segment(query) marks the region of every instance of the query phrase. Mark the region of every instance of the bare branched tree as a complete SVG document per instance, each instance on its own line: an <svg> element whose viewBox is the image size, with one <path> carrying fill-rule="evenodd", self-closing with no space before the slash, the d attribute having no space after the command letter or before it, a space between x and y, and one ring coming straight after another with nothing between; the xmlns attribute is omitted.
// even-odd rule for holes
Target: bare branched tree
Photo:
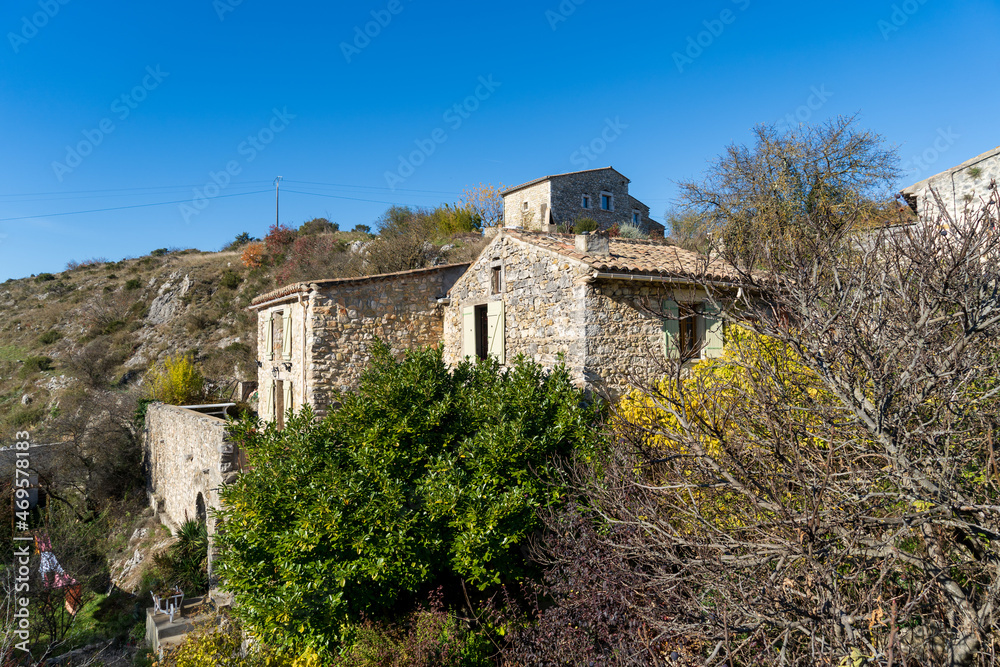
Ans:
<svg viewBox="0 0 1000 667"><path fill-rule="evenodd" d="M725 250L743 277L738 295L703 284L730 325L724 358L695 365L664 362L664 381L621 404L617 446L598 467L579 467L575 481L581 503L601 519L600 542L617 556L592 567L606 583L602 594L616 596L654 639L638 664L683 664L995 665L1000 637L1000 489L993 434L1000 417L997 398L1000 387L1000 199L994 184L980 209L965 220L928 220L917 224L874 227L866 205L796 209L793 234L769 236L766 251L749 255L729 243ZM553 569L570 572L558 520L539 553ZM576 591L600 590L594 582L576 581ZM628 595L616 593L615 581L630 582Z"/></svg>

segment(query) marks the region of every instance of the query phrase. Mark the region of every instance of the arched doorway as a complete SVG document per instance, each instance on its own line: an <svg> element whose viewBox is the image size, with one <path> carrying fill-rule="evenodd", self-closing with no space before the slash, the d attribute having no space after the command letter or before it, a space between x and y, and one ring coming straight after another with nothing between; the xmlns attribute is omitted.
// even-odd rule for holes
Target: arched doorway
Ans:
<svg viewBox="0 0 1000 667"><path fill-rule="evenodd" d="M199 492L196 499L196 515L195 519L200 522L207 522L207 513L205 501L203 495Z"/></svg>

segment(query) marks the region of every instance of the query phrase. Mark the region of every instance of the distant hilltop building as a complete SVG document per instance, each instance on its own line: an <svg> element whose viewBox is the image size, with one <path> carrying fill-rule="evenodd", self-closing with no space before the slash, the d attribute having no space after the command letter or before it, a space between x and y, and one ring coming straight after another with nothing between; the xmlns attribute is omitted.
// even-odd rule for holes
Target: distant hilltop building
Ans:
<svg viewBox="0 0 1000 667"><path fill-rule="evenodd" d="M922 219L935 218L940 208L935 198L935 194L939 197L944 208L955 221L961 219L966 210L973 211L980 205L983 198L988 196L990 185L995 181L1000 181L1000 145L956 166L923 180L904 189L902 195L915 214Z"/></svg>
<svg viewBox="0 0 1000 667"><path fill-rule="evenodd" d="M628 224L639 228L653 236L663 237L664 226L650 219L650 208L629 194L630 180L612 167L547 176L508 189L502 193L504 200L504 227L534 231L556 232L559 226L572 226L578 219L589 218L597 222L599 230L605 230L614 226Z"/></svg>

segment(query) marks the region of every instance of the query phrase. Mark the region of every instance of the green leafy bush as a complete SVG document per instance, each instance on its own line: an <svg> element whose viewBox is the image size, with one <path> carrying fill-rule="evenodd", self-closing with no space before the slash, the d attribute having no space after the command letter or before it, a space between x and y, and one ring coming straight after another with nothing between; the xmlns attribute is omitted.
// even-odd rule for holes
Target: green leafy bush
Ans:
<svg viewBox="0 0 1000 667"><path fill-rule="evenodd" d="M628 224L621 224L618 229L618 234L621 238L630 239L644 239L648 238L648 234L638 227Z"/></svg>
<svg viewBox="0 0 1000 667"><path fill-rule="evenodd" d="M53 359L47 356L29 356L24 361L22 368L22 374L25 375L52 370L53 366Z"/></svg>
<svg viewBox="0 0 1000 667"><path fill-rule="evenodd" d="M331 222L326 218L315 218L302 224L297 232L301 235L306 235L324 233L331 233L339 231L339 224Z"/></svg>
<svg viewBox="0 0 1000 667"><path fill-rule="evenodd" d="M417 593L431 586L466 580L480 589L523 579L531 572L521 549L540 524L537 510L560 502L555 460L590 448L596 407L586 405L564 366L549 372L521 358L505 371L495 361L463 362L449 372L440 349L410 351L398 362L384 344L377 343L357 393L340 396L341 406L318 422L308 408L289 419L284 431L252 419L232 426L232 435L248 453L251 469L223 490L220 570L225 588L240 597L239 613L255 636L283 651L308 646L327 653L352 636L364 618L378 620L411 607Z"/></svg>
<svg viewBox="0 0 1000 667"><path fill-rule="evenodd" d="M39 342L44 345L49 345L57 341L62 338L62 334L57 330L50 330L42 334L39 338Z"/></svg>
<svg viewBox="0 0 1000 667"><path fill-rule="evenodd" d="M137 278L133 278L126 281L124 286L126 290L135 290L141 288L142 284L141 280Z"/></svg>
<svg viewBox="0 0 1000 667"><path fill-rule="evenodd" d="M360 224L356 224L352 231L355 232L359 232L367 234L370 234L371 230L369 225Z"/></svg>
<svg viewBox="0 0 1000 667"><path fill-rule="evenodd" d="M155 249L149 254L153 257L161 257L166 255L170 253L170 250L166 248Z"/></svg>
<svg viewBox="0 0 1000 667"><path fill-rule="evenodd" d="M575 221L573 227L573 233L580 234L587 232L592 232L598 230L599 227L597 222L591 218L580 218Z"/></svg>
<svg viewBox="0 0 1000 667"><path fill-rule="evenodd" d="M230 289L235 289L242 283L242 278L235 272L231 270L227 270L223 274L219 281L221 286Z"/></svg>
<svg viewBox="0 0 1000 667"><path fill-rule="evenodd" d="M40 273L35 278L35 282L41 283L42 282L52 281L56 280L56 276L50 273Z"/></svg>

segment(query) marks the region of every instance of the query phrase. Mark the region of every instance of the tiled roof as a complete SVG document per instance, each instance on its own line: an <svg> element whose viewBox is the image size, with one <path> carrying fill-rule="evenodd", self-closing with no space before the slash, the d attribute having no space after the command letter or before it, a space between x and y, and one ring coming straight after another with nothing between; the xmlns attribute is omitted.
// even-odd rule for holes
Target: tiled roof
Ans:
<svg viewBox="0 0 1000 667"><path fill-rule="evenodd" d="M322 287L360 283L386 279L390 279L460 267L468 267L470 263L456 263L397 272L336 279L329 279L301 282L281 287L256 297L249 306L251 310L262 304L309 291L313 285Z"/></svg>
<svg viewBox="0 0 1000 667"><path fill-rule="evenodd" d="M636 275L647 275L727 282L737 282L741 278L733 266L717 258L712 259L698 253L686 250L665 241L609 238L610 257L578 252L575 245L575 237L571 235L551 234L509 230L504 231L511 237L587 264L597 272Z"/></svg>

